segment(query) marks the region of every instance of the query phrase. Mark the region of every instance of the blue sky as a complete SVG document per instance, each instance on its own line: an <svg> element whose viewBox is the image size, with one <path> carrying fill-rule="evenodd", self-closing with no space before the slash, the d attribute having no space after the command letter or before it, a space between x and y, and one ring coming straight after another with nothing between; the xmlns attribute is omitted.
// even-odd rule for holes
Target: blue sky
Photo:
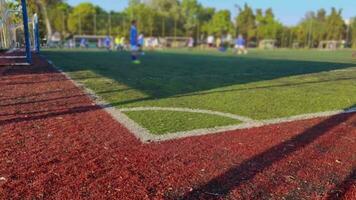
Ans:
<svg viewBox="0 0 356 200"><path fill-rule="evenodd" d="M304 16L307 11L316 10L320 8L324 8L328 10L332 7L340 8L343 9L343 15L345 19L351 17L356 16L356 0L296 0L298 1L290 0L199 0L203 5L217 8L218 9L230 9L235 15L236 13L234 5L237 4L242 5L246 2L254 8L265 8L272 7L278 19L285 24L289 25L293 25L299 22L302 17ZM100 6L107 10L112 10L119 11L124 9L127 5L128 0L67 0L68 3L72 5L76 5L81 2L91 2Z"/></svg>

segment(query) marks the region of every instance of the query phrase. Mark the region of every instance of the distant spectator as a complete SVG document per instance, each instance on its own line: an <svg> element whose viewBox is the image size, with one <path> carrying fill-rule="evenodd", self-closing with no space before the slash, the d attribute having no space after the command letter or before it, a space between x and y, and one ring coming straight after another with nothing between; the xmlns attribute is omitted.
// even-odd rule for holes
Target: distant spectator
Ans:
<svg viewBox="0 0 356 200"><path fill-rule="evenodd" d="M192 37L190 37L188 41L188 48L192 49L194 46L194 38Z"/></svg>
<svg viewBox="0 0 356 200"><path fill-rule="evenodd" d="M220 37L217 37L216 42L216 48L220 48L222 43L222 41Z"/></svg>
<svg viewBox="0 0 356 200"><path fill-rule="evenodd" d="M213 35L209 35L207 39L207 43L209 48L212 48L214 45L214 41L215 39Z"/></svg>

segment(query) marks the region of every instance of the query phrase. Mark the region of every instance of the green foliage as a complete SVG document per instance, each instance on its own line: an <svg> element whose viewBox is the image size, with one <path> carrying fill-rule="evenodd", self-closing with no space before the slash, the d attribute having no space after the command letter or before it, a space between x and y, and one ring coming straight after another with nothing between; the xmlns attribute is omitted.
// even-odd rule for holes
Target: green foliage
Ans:
<svg viewBox="0 0 356 200"><path fill-rule="evenodd" d="M244 35L247 39L247 40L251 40L255 38L256 36L256 17L251 7L250 7L246 4L245 3L244 8L239 10L239 14L236 18L237 33Z"/></svg>
<svg viewBox="0 0 356 200"><path fill-rule="evenodd" d="M55 30L65 35L68 29L67 24L68 18L68 14L72 8L66 3L61 2L52 7L50 14L49 12L49 17L52 22L53 22L52 25L54 29Z"/></svg>
<svg viewBox="0 0 356 200"><path fill-rule="evenodd" d="M265 11L265 15L262 15L262 13L259 13L257 20L258 25L257 26L258 38L261 39L280 39L278 37L282 30L283 26L282 24L275 19L274 14L272 9L268 9Z"/></svg>
<svg viewBox="0 0 356 200"><path fill-rule="evenodd" d="M146 35L153 35L153 33L158 31L158 24L155 24L155 22L158 17L156 12L151 8L144 4L138 3L136 3L126 9L126 12L127 16L130 16L130 22L133 18L134 19L138 20L138 29Z"/></svg>
<svg viewBox="0 0 356 200"><path fill-rule="evenodd" d="M304 18L297 27L297 39L298 43L304 46L313 47L317 47L320 41L327 40L340 40L345 39L346 29L345 23L341 15L341 10L338 11L333 7L329 16L324 9L320 9L316 14L313 12L308 12Z"/></svg>
<svg viewBox="0 0 356 200"><path fill-rule="evenodd" d="M231 15L230 11L226 10L222 10L215 13L212 18L210 22L205 25L205 30L210 34L217 34L219 35L231 32L235 31L234 30L233 25L231 21Z"/></svg>
<svg viewBox="0 0 356 200"><path fill-rule="evenodd" d="M127 36L131 20L136 19L139 21L138 26L139 30L149 36L185 36L192 35L196 37L211 34L220 35L224 33L237 34L243 34L246 38L248 42L257 42L263 39L275 39L278 46L285 47L291 47L294 43L298 43L302 47L317 47L320 41L325 40L338 40L345 39L347 35L352 39L352 44L356 46L355 25L351 25L348 32L340 10L332 8L329 14L326 10L321 9L316 12L308 12L298 25L291 27L285 26L277 20L272 9L263 10L259 9L255 10L247 4L239 9L239 13L232 23L230 11L226 10L217 11L213 8L205 7L197 0L152 0L148 1L134 0L129 0L129 5L123 12L108 12L99 7L89 3L83 3L73 7L61 0L29 0L29 13L40 12L41 31L42 35L51 30L59 32L63 35L80 34L106 34ZM46 16L43 11L45 6L47 10L49 20L43 20Z"/></svg>
<svg viewBox="0 0 356 200"><path fill-rule="evenodd" d="M356 17L354 18L353 18L350 25L351 29L352 46L354 48L356 48Z"/></svg>
<svg viewBox="0 0 356 200"><path fill-rule="evenodd" d="M338 12L335 8L332 8L331 13L327 18L326 21L327 39L330 40L341 40L343 37L345 33L345 27L346 27L343 19L341 15L343 11L339 10Z"/></svg>
<svg viewBox="0 0 356 200"><path fill-rule="evenodd" d="M96 13L96 8L93 4L89 3L81 3L73 9L73 10L70 14L68 20L68 27L69 31L74 32L81 34L84 34L93 30L93 24L94 19L93 18Z"/></svg>
<svg viewBox="0 0 356 200"><path fill-rule="evenodd" d="M201 5L199 4L197 0L182 0L181 7L182 16L184 17L184 22L185 20L184 27L185 31L193 31L193 30L197 25L199 23L198 19L200 8L201 10Z"/></svg>

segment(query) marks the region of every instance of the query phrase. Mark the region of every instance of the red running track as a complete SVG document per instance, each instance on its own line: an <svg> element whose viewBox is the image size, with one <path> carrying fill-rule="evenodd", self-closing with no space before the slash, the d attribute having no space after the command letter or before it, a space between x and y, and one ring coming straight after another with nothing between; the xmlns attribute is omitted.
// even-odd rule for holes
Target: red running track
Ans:
<svg viewBox="0 0 356 200"><path fill-rule="evenodd" d="M246 130L241 130L213 135L189 138L152 144L142 144L122 126L97 106L79 89L70 81L51 67L43 60L35 58L35 66L0 67L0 199L127 199L131 200L140 199L356 199L356 114L347 114L331 117L287 123Z"/></svg>

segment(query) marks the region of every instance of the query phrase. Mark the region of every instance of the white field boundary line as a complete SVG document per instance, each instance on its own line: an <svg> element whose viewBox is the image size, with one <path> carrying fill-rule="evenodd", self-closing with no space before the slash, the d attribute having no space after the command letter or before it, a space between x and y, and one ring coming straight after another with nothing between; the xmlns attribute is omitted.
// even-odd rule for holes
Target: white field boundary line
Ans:
<svg viewBox="0 0 356 200"><path fill-rule="evenodd" d="M254 120L246 117L233 114L215 111L198 109L185 108L167 107L135 107L133 108L126 108L118 109L119 111L124 112L143 111L167 111L182 112L197 113L204 114L215 115L233 119L238 120L245 123L250 122L254 122Z"/></svg>
<svg viewBox="0 0 356 200"><path fill-rule="evenodd" d="M212 134L217 134L236 130L256 128L271 125L317 118L322 117L328 117L341 114L354 113L356 112L356 108L352 108L348 110L339 110L322 112L299 115L289 117L255 121L249 118L229 113L224 113L215 111L195 109L185 108L156 107L143 107L129 108L117 109L96 95L94 91L77 82L62 70L54 65L49 59L48 62L76 86L81 89L98 105L113 117L117 121L130 131L133 135L144 143L159 142L190 137L200 136ZM163 134L165 135L155 135L128 117L124 112L146 111L152 111L156 110L167 111L188 112L209 114L222 116L238 120L244 122L238 125L224 126L211 128L199 129Z"/></svg>
<svg viewBox="0 0 356 200"><path fill-rule="evenodd" d="M356 108L346 110L341 110L322 112L307 114L299 115L290 117L270 119L268 120L264 120L249 122L245 122L241 124L237 125L226 126L211 128L203 129L199 129L188 131L177 132L173 133L169 133L162 135L152 135L151 141L164 141L184 138L191 137L222 133L230 131L255 128L271 125L273 125L285 123L297 121L312 119L323 117L328 117L337 115L341 114L354 113L356 112Z"/></svg>
<svg viewBox="0 0 356 200"><path fill-rule="evenodd" d="M55 65L52 61L46 59L48 63L52 66L69 80L77 87L84 91L93 101L105 111L109 114L110 114L113 119L117 121L130 131L137 139L141 140L141 142L146 143L151 141L152 135L147 129L141 126L137 123L108 103L98 96L96 95L94 91L86 87L82 84L74 80L66 73L61 69Z"/></svg>

